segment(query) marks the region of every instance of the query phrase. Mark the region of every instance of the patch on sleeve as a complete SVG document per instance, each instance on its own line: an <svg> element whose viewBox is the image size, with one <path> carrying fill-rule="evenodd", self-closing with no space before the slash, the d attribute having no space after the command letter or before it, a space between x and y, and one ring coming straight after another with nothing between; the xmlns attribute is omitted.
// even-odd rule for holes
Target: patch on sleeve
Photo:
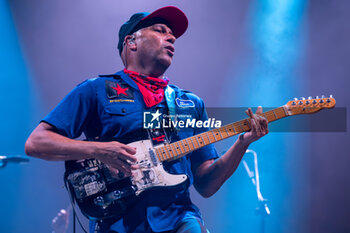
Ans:
<svg viewBox="0 0 350 233"><path fill-rule="evenodd" d="M193 101L191 100L185 100L177 98L175 100L177 106L180 107L184 108L191 107L191 108L195 107L195 105Z"/></svg>
<svg viewBox="0 0 350 233"><path fill-rule="evenodd" d="M134 95L133 90L131 87L124 83L119 81L120 82L115 82L107 80L105 82L106 89L106 93L109 100L109 102L134 102Z"/></svg>

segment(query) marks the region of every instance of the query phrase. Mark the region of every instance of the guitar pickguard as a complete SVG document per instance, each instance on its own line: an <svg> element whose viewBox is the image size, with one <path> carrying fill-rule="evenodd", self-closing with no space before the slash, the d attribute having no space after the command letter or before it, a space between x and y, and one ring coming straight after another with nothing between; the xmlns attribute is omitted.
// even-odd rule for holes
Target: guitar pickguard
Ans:
<svg viewBox="0 0 350 233"><path fill-rule="evenodd" d="M164 169L162 164L155 157L152 144L150 140L145 140L141 141L135 142L127 145L131 146L136 147L137 155L136 153L137 160L136 164L139 165L139 169L132 172L132 183L137 186L136 196L137 195L143 192L143 191L153 187L169 187L179 185L187 180L187 176L182 174L180 175L175 175L167 173Z"/></svg>

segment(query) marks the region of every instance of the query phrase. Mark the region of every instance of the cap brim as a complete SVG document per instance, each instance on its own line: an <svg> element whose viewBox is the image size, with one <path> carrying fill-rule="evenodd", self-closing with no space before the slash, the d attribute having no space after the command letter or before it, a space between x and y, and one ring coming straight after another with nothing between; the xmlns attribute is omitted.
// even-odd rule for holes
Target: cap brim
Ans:
<svg viewBox="0 0 350 233"><path fill-rule="evenodd" d="M168 25L171 29L175 37L178 38L182 35L184 34L187 29L188 25L188 20L185 14L181 10L176 7L172 6L169 6L158 9L147 16L140 21L144 21L156 18L161 18L165 20L168 24Z"/></svg>

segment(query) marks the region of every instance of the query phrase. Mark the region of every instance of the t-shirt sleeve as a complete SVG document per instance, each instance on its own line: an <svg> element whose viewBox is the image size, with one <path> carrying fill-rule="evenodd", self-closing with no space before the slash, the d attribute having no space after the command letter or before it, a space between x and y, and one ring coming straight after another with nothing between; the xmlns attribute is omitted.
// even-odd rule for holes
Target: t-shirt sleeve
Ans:
<svg viewBox="0 0 350 233"><path fill-rule="evenodd" d="M84 130L85 126L89 119L96 106L96 93L90 79L75 87L46 117L41 121L47 123L51 125L56 128L57 132L62 135L71 138L76 138L80 136Z"/></svg>
<svg viewBox="0 0 350 233"><path fill-rule="evenodd" d="M216 159L219 157L217 152L213 144L212 144L205 146L193 152L191 156L190 156L192 167L195 165L198 165L208 160L212 159ZM204 121L208 120L208 116L203 102L200 98L200 108L196 108L199 110L199 118L198 120ZM209 131L210 129L203 127L199 128L196 128L194 134L198 134Z"/></svg>

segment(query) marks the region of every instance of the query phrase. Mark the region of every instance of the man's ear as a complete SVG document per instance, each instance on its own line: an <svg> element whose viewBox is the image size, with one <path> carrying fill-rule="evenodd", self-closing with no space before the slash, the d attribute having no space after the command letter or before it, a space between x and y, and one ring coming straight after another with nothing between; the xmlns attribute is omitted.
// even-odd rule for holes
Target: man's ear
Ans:
<svg viewBox="0 0 350 233"><path fill-rule="evenodd" d="M125 46L125 45L129 48L131 49L129 50L135 51L137 47L136 44L135 35L127 35L124 39L123 45Z"/></svg>

